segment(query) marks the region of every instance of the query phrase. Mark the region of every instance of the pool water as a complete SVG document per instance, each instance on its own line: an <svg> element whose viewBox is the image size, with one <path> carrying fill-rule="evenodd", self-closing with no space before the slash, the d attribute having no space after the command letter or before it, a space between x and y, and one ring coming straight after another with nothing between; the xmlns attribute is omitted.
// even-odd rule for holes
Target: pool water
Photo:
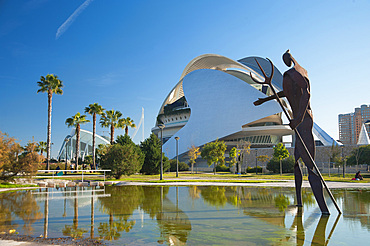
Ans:
<svg viewBox="0 0 370 246"><path fill-rule="evenodd" d="M332 192L343 214L339 216L332 202L327 196L328 205L332 215L322 216L310 189L303 189L303 208L294 207L294 188L271 188L207 186L112 186L110 187L93 188L87 187L51 189L51 188L4 193L0 193L0 231L16 230L20 234L34 236L53 237L97 238L110 245L290 245L351 245L355 244L368 245L370 234L370 190L333 189Z"/></svg>

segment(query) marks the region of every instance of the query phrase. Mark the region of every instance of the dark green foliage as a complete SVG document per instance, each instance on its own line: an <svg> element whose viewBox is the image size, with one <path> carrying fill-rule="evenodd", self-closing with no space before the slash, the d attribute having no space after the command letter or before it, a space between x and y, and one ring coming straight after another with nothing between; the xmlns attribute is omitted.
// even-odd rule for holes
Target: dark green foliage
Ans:
<svg viewBox="0 0 370 246"><path fill-rule="evenodd" d="M107 152L101 159L101 169L112 169L110 175L118 179L123 175L131 175L135 173L139 172L143 164L143 158L141 153L137 151L137 150L133 145L127 144L123 146L119 144L114 145L110 146Z"/></svg>
<svg viewBox="0 0 370 246"><path fill-rule="evenodd" d="M370 164L370 145L365 145L367 146L363 146L353 149L352 153L347 160L347 164L349 165L366 164ZM358 164L356 160L356 158L358 160Z"/></svg>
<svg viewBox="0 0 370 246"><path fill-rule="evenodd" d="M179 160L178 166L178 170L181 171L188 171L189 169L189 165L184 162L180 162ZM176 172L176 163L177 163L176 159L173 159L169 161L170 163L170 171L172 172Z"/></svg>
<svg viewBox="0 0 370 246"><path fill-rule="evenodd" d="M224 165L220 165L216 166L216 171L219 172L230 172L230 168L228 166Z"/></svg>
<svg viewBox="0 0 370 246"><path fill-rule="evenodd" d="M246 170L247 173L256 173L256 167L250 167L248 166ZM262 167L258 166L257 167L257 173L262 173Z"/></svg>
<svg viewBox="0 0 370 246"><path fill-rule="evenodd" d="M117 144L124 145L128 144L132 145L136 145L128 135L119 135L118 137L117 135L117 140L114 142Z"/></svg>
<svg viewBox="0 0 370 246"><path fill-rule="evenodd" d="M294 169L294 167L295 161L293 156L291 156L283 160L282 161L282 172L285 173L292 173ZM273 157L267 164L266 169L273 172L274 173L279 173L280 171L280 163L278 158Z"/></svg>
<svg viewBox="0 0 370 246"><path fill-rule="evenodd" d="M83 163L86 164L90 165L93 164L93 159L92 155L87 155L89 156L85 156Z"/></svg>
<svg viewBox="0 0 370 246"><path fill-rule="evenodd" d="M140 147L145 156L144 163L140 172L146 174L159 174L160 172L161 156L161 142L156 135L152 133L149 138L145 139L144 142L141 143ZM168 158L166 158L163 152L163 170L164 172L170 168L170 164Z"/></svg>

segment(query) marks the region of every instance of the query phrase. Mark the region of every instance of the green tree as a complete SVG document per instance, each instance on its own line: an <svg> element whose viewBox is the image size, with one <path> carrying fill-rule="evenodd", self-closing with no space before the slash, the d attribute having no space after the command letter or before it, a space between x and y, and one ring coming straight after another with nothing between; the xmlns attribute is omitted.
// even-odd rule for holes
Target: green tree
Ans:
<svg viewBox="0 0 370 246"><path fill-rule="evenodd" d="M161 142L159 138L154 134L152 133L149 138L145 139L141 144L140 147L145 156L145 158L144 163L140 172L146 174L159 174L160 172L161 154ZM167 157L162 152L163 158L163 170L165 171L170 168L170 164Z"/></svg>
<svg viewBox="0 0 370 246"><path fill-rule="evenodd" d="M112 146L109 144L99 144L97 150L96 149L97 160L100 165L100 161L102 157L106 154L109 148L109 146Z"/></svg>
<svg viewBox="0 0 370 246"><path fill-rule="evenodd" d="M111 175L118 179L123 175L127 175L128 176L136 173L140 171L143 164L143 159L140 155L135 149L133 145L126 144L126 145L115 144L110 146L107 153L102 157L100 165L104 169L111 169Z"/></svg>
<svg viewBox="0 0 370 246"><path fill-rule="evenodd" d="M85 107L85 113L87 113L93 116L93 130L92 143L92 147L93 153L92 157L94 169L96 169L96 148L95 144L96 128L96 116L98 115L102 115L104 111L104 108L100 105L97 103L92 103L94 104L89 104L89 106L87 107Z"/></svg>
<svg viewBox="0 0 370 246"><path fill-rule="evenodd" d="M73 116L69 118L66 119L65 124L69 127L75 127L76 137L76 151L75 155L76 165L76 170L78 170L78 163L80 144L80 125L85 123L90 122L90 121L86 119L86 115L80 115L79 111L78 113L77 113Z"/></svg>
<svg viewBox="0 0 370 246"><path fill-rule="evenodd" d="M59 81L58 76L57 76L53 74L49 74L45 76L47 77L41 76L40 80L42 81L37 82L38 86L40 87L37 91L37 93L42 92L42 93L46 92L48 95L48 117L47 136L47 165L46 169L49 170L50 157L51 135L51 124L52 102L52 98L53 94L57 94L62 95L63 93L63 83L60 79Z"/></svg>
<svg viewBox="0 0 370 246"><path fill-rule="evenodd" d="M191 172L193 175L193 169L194 165L196 162L196 160L200 154L200 148L198 147L194 147L196 146L192 145L188 152L188 156L190 160L191 168Z"/></svg>
<svg viewBox="0 0 370 246"><path fill-rule="evenodd" d="M142 151L139 145L135 144L132 140L130 136L125 134L126 135L121 135L117 136L116 144L119 144L123 146L128 145L132 146L135 152L139 157L138 157L142 167L143 162L144 164L145 155Z"/></svg>
<svg viewBox="0 0 370 246"><path fill-rule="evenodd" d="M365 145L367 146L361 146L353 150L348 160L347 164L351 165L366 164L370 164L370 145Z"/></svg>
<svg viewBox="0 0 370 246"><path fill-rule="evenodd" d="M229 152L230 161L228 161L229 163L229 167L232 168L237 162L237 158L240 152L240 150L239 150L235 147L233 147Z"/></svg>
<svg viewBox="0 0 370 246"><path fill-rule="evenodd" d="M289 153L285 146L284 147L283 143L279 143L273 148L274 150L273 157L277 158L279 160L280 166L280 175L282 175L282 160L288 157L289 157Z"/></svg>
<svg viewBox="0 0 370 246"><path fill-rule="evenodd" d="M110 127L110 132L111 138L110 143L113 144L114 142L114 134L115 128L124 128L124 119L120 117L122 117L122 113L119 111L114 111L113 109L107 111L107 110L102 114L100 119L100 123L102 127Z"/></svg>
<svg viewBox="0 0 370 246"><path fill-rule="evenodd" d="M201 154L202 158L207 160L208 167L214 164L214 174L216 174L216 166L219 165L223 166L225 162L225 158L224 156L226 149L226 145L223 141L219 141L218 139L214 142L207 143L202 149Z"/></svg>

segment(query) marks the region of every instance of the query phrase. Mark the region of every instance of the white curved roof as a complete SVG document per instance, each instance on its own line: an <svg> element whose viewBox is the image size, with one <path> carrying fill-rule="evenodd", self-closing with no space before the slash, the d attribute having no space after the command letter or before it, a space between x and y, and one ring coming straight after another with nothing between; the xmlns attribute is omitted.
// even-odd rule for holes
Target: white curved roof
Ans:
<svg viewBox="0 0 370 246"><path fill-rule="evenodd" d="M235 61L229 58L220 55L214 54L205 54L195 58L187 64L187 65L184 69L179 81L170 92L165 99L159 110L159 114L163 112L164 106L172 103L184 96L183 88L182 83L184 77L193 71L201 69L211 69L223 71L232 74L228 70L232 68L241 70L239 74L244 74L243 78L239 78L251 84L255 84L250 78L249 72L253 74L254 78L262 80L262 74L255 60L256 58L266 73L270 74L271 70L271 66L269 62L265 59L260 57L248 57ZM275 67L274 71L274 75L272 83L278 91L282 90L282 76L279 70Z"/></svg>
<svg viewBox="0 0 370 246"><path fill-rule="evenodd" d="M89 155L93 154L89 152L89 146L92 146L92 132L82 129L80 129L80 143L82 143L87 147L81 151L88 152L83 154L85 155ZM70 145L70 141L72 140L76 141L76 135L75 128L73 128L70 134L65 137L61 146L57 159L58 159L62 156L63 159L65 154L65 150L66 142L69 146ZM106 139L101 136L96 134L95 139L96 147L100 144L110 144L110 142ZM72 153L74 153L75 149L76 148L72 148ZM68 140L68 144L66 141L67 140Z"/></svg>

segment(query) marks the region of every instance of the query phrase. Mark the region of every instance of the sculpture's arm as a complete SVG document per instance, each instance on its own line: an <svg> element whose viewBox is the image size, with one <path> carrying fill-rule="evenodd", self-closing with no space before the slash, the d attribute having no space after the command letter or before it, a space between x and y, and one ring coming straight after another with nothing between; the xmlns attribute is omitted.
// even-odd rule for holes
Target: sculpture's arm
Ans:
<svg viewBox="0 0 370 246"><path fill-rule="evenodd" d="M278 98L274 95L264 98L257 98L259 99L255 101L254 104L256 106L260 105L268 101L273 100ZM277 93L278 97L280 98L285 97L285 95L283 91L281 91Z"/></svg>

